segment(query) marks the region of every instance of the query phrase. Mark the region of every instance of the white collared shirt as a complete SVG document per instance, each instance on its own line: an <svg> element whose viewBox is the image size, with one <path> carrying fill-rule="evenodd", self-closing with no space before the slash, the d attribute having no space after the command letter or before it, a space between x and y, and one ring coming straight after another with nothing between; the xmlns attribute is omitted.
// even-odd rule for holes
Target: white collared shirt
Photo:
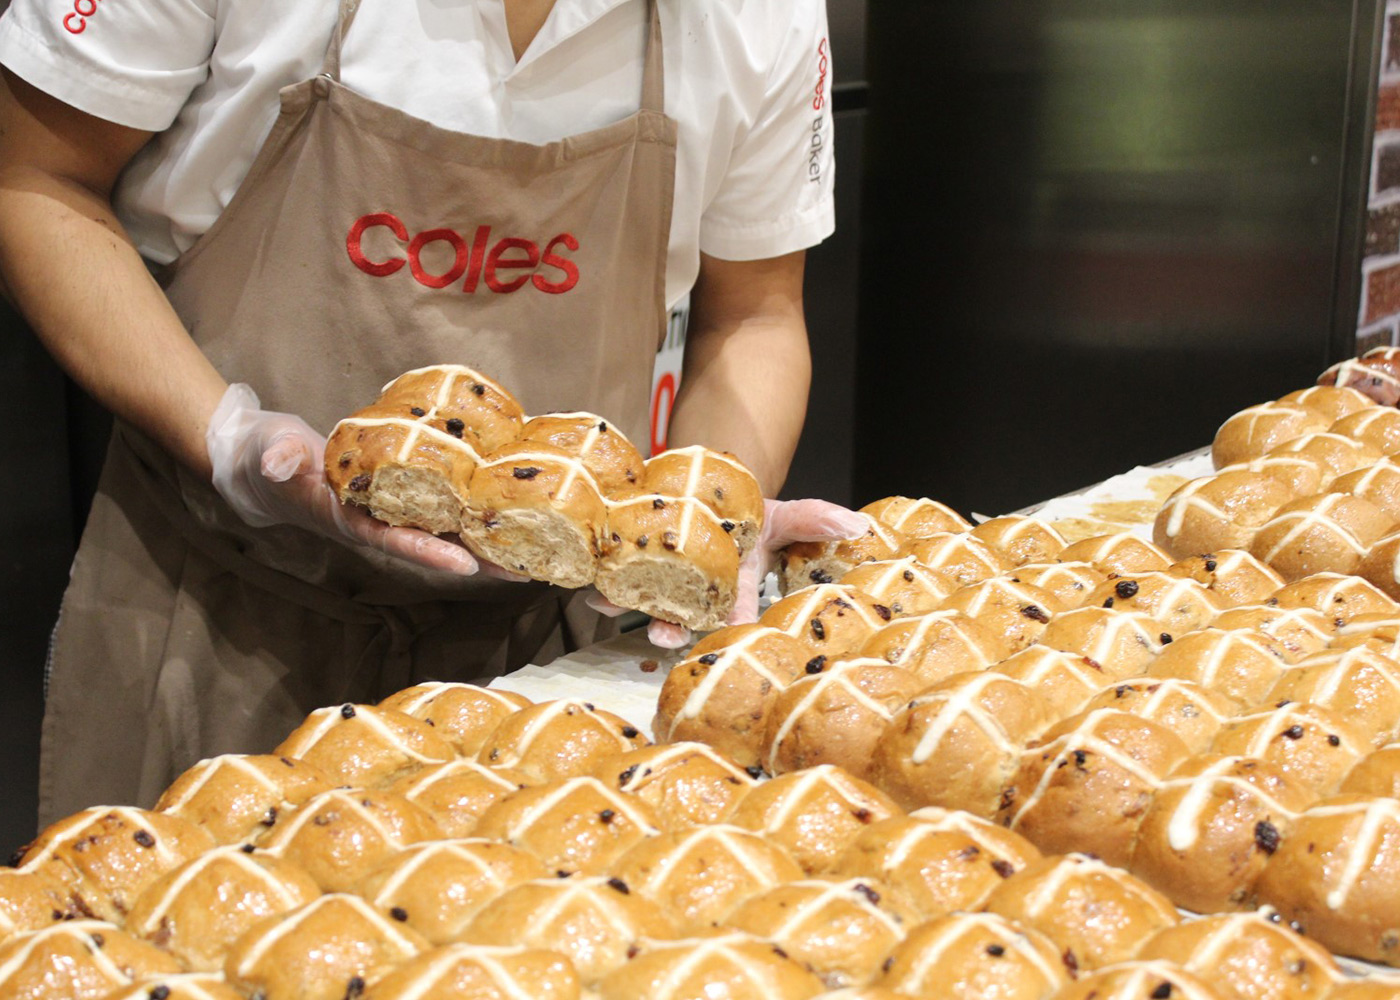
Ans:
<svg viewBox="0 0 1400 1000"><path fill-rule="evenodd" d="M277 114L279 88L319 73L337 13L338 0L14 0L0 20L0 62L32 84L83 111L130 127L162 133L132 160L113 197L119 214L145 257L162 264L188 248L230 202ZM668 305L682 298L694 282L701 252L738 261L775 256L814 245L834 229L830 56L824 0L659 0L665 47L666 112L679 122L679 151L666 283ZM558 0L543 28L517 63L510 48L502 0L363 0L345 46L343 82L366 96L455 131L540 143L606 125L637 111L646 33L646 0Z"/></svg>

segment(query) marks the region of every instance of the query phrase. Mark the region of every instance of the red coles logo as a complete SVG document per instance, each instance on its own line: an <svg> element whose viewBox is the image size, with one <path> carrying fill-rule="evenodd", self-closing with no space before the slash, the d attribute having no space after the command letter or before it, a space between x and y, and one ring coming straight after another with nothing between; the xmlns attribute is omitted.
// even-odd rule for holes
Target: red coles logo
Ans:
<svg viewBox="0 0 1400 1000"><path fill-rule="evenodd" d="M87 19L96 14L98 7L98 0L75 0L72 4L72 10L65 14L62 20L63 27L72 34L81 34L87 28Z"/></svg>
<svg viewBox="0 0 1400 1000"><path fill-rule="evenodd" d="M813 111L820 111L824 108L826 101L826 83L829 70L829 55L827 49L827 38L822 38L817 47L817 77L812 104Z"/></svg>
<svg viewBox="0 0 1400 1000"><path fill-rule="evenodd" d="M506 295L530 284L546 294L563 294L574 288L581 277L577 264L564 254L579 250L579 241L568 232L556 235L542 247L527 238L505 237L492 242L492 226L478 225L470 239L452 228L427 229L411 237L404 222L392 213L380 212L361 216L351 225L346 240L347 253L357 269L377 277L387 277L407 267L414 280L428 288L446 288L459 282L462 293L475 293L482 282L489 291ZM377 234L382 250L378 259L371 259L364 247L368 235L378 228L388 229L398 244L392 249L386 246L385 234Z"/></svg>

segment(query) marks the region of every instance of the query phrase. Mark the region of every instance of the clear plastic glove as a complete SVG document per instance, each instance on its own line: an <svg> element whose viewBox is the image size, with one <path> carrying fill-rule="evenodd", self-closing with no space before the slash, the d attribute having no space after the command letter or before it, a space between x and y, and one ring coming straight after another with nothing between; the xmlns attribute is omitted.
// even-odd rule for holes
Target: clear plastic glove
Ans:
<svg viewBox="0 0 1400 1000"><path fill-rule="evenodd" d="M870 520L868 516L827 501L812 499L780 501L766 499L764 522L759 540L740 565L735 607L728 620L729 625L756 621L758 616L759 589L764 578L773 565L777 552L789 544L802 541L830 541L858 538L869 529ZM679 649L691 644L691 631L682 625L653 618L648 624L648 638L658 648ZM588 605L606 615L615 616L625 611L595 592L584 599Z"/></svg>
<svg viewBox="0 0 1400 1000"><path fill-rule="evenodd" d="M461 575L474 575L480 570L494 576L493 567L480 564L464 547L419 530L385 525L358 507L342 505L323 476L323 456L326 440L296 415L262 410L256 393L246 384L236 383L228 388L211 418L205 439L213 469L212 484L239 517L254 528L288 523L338 541L369 546L412 563Z"/></svg>

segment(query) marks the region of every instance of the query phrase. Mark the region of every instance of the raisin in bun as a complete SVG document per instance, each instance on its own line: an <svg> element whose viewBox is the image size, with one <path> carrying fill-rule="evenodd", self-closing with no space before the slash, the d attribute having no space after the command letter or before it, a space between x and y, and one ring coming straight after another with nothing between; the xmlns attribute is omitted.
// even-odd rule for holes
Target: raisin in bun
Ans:
<svg viewBox="0 0 1400 1000"><path fill-rule="evenodd" d="M987 818L996 811L1004 786L1019 762L1025 744L1045 727L1049 719L1048 705L1035 691L999 673L958 674L927 689L900 710L875 746L874 761L875 782L906 810L931 805L962 809Z"/></svg>
<svg viewBox="0 0 1400 1000"><path fill-rule="evenodd" d="M1057 944L1069 972L1088 971L1130 959L1147 937L1179 922L1177 911L1165 897L1129 873L1082 854L1050 856L1033 862L998 886L988 899L985 908L1043 933Z"/></svg>
<svg viewBox="0 0 1400 1000"><path fill-rule="evenodd" d="M877 981L904 996L949 998L953 1000L977 1000L992 996L1006 1000L1040 1000L1071 979L1057 944L1039 932L994 913L953 913L912 928L905 940L896 946Z"/></svg>
<svg viewBox="0 0 1400 1000"><path fill-rule="evenodd" d="M871 635L893 619L890 609L855 588L837 584L824 584L795 591L770 606L759 619L760 624L779 629L802 642L812 655L821 655L831 660L851 655L862 647Z"/></svg>
<svg viewBox="0 0 1400 1000"><path fill-rule="evenodd" d="M462 539L474 555L519 574L569 588L582 587L594 582L599 558L608 543L609 512L598 484L584 461L564 449L538 442L513 442L483 455L472 475L460 529Z"/></svg>
<svg viewBox="0 0 1400 1000"><path fill-rule="evenodd" d="M1184 558L1168 568L1167 573L1192 579L1202 584L1216 597L1222 609L1261 602L1284 585L1284 580L1278 573L1243 549L1223 549Z"/></svg>
<svg viewBox="0 0 1400 1000"><path fill-rule="evenodd" d="M1144 814L1127 868L1169 896L1178 906L1204 913L1246 908L1250 905L1255 883L1266 862L1292 828L1293 817L1314 800L1314 793L1266 761L1240 756L1199 755L1186 760L1160 784Z"/></svg>
<svg viewBox="0 0 1400 1000"><path fill-rule="evenodd" d="M1226 1000L1225 995L1214 987L1209 979L1200 977L1171 962L1161 961L1129 961L1082 976L1052 994L1050 1000L1158 1000L1169 997L1179 1000Z"/></svg>
<svg viewBox="0 0 1400 1000"><path fill-rule="evenodd" d="M1363 393L1347 387L1316 385L1293 391L1280 398L1278 402L1308 406L1335 421L1362 410L1385 410Z"/></svg>
<svg viewBox="0 0 1400 1000"><path fill-rule="evenodd" d="M1193 754L1205 751L1225 721L1239 714L1245 708L1239 701L1194 681L1171 678L1135 678L1116 683L1101 690L1086 704L1084 710L1110 709L1146 718L1165 726L1176 734Z"/></svg>
<svg viewBox="0 0 1400 1000"><path fill-rule="evenodd" d="M1395 406L1400 400L1400 373L1394 360L1395 348L1382 347L1371 350L1360 356L1339 362L1326 369L1318 379L1318 385L1350 387L1366 395L1381 406Z"/></svg>
<svg viewBox="0 0 1400 1000"><path fill-rule="evenodd" d="M1343 976L1331 953L1284 925L1277 912L1267 907L1253 912L1212 916L1185 922L1158 932L1142 944L1138 959L1170 961L1210 981L1232 1000L1253 1000L1264 996L1275 1000L1311 1000L1322 995Z"/></svg>
<svg viewBox="0 0 1400 1000"><path fill-rule="evenodd" d="M491 768L470 760L458 760L429 766L402 778L388 789L429 812L445 837L464 837L470 835L485 810L508 795L537 782L520 772L505 768Z"/></svg>
<svg viewBox="0 0 1400 1000"><path fill-rule="evenodd" d="M474 370L454 365L441 365L405 373L384 387L377 402L336 424L325 450L327 479L341 501L366 506L378 519L440 533L459 531L471 477L480 456L519 437L523 422L521 407L506 390Z"/></svg>
<svg viewBox="0 0 1400 1000"><path fill-rule="evenodd" d="M736 930L728 933L668 941L648 941L623 965L602 978L597 985L597 1000L684 1000L704 996L717 996L732 1000L804 1000L822 993L822 981L769 941Z"/></svg>
<svg viewBox="0 0 1400 1000"><path fill-rule="evenodd" d="M685 933L699 933L721 922L738 905L751 896L778 885L800 879L804 874L789 852L756 832L726 824L712 824L664 833L635 844L613 864L612 871L636 893L652 901L670 914Z"/></svg>
<svg viewBox="0 0 1400 1000"><path fill-rule="evenodd" d="M1400 520L1400 466L1392 456L1337 477L1329 487L1329 491L1348 493L1362 498L1374 504L1394 519ZM1386 412L1394 415L1400 422L1400 411L1392 410Z"/></svg>
<svg viewBox="0 0 1400 1000"><path fill-rule="evenodd" d="M474 756L494 728L509 715L532 704L530 699L518 693L464 683L436 682L422 683L400 691L380 702L378 707L397 710L427 723L462 756Z"/></svg>
<svg viewBox="0 0 1400 1000"><path fill-rule="evenodd" d="M1041 564L1055 560L1068 543L1052 525L1044 521L1022 515L1007 515L989 519L971 530L971 534L985 542L1006 557L1015 568L1029 564Z"/></svg>
<svg viewBox="0 0 1400 1000"><path fill-rule="evenodd" d="M881 963L918 920L914 911L886 886L876 880L859 877L845 880L825 879L799 880L777 886L749 898L730 913L724 924L772 941L788 955L816 973L829 988L869 984L877 975Z"/></svg>
<svg viewBox="0 0 1400 1000"><path fill-rule="evenodd" d="M971 618L955 610L940 610L921 616L896 620L869 635L857 652L860 657L875 657L911 672L925 684L932 684L954 674L985 669L1007 654L1005 643Z"/></svg>
<svg viewBox="0 0 1400 1000"><path fill-rule="evenodd" d="M1141 612L1121 611L1090 605L1066 612L1053 618L1038 640L1041 645L1086 657L1096 663L1112 681L1142 674L1149 668L1153 660L1175 637L1151 616Z"/></svg>
<svg viewBox="0 0 1400 1000"><path fill-rule="evenodd" d="M1066 547L1060 554L1061 561L1070 562L1082 561L1091 563L1105 573L1123 574L1165 570L1174 561L1162 549L1129 531L1123 531L1081 539Z"/></svg>
<svg viewBox="0 0 1400 1000"><path fill-rule="evenodd" d="M590 774L606 784L647 803L672 829L721 822L756 782L749 773L723 754L700 742L681 742L642 748L600 760Z"/></svg>
<svg viewBox="0 0 1400 1000"><path fill-rule="evenodd" d="M102 1000L150 1000L154 997L161 997L165 1000L242 1000L242 995L228 985L221 973L173 973L165 975L142 978L113 992L102 996Z"/></svg>
<svg viewBox="0 0 1400 1000"><path fill-rule="evenodd" d="M1092 592L1086 603L1122 611L1138 611L1146 614L1159 623L1167 633L1174 636L1208 626L1222 609L1221 603L1208 588L1189 577L1178 577L1162 570L1123 575L1106 581Z"/></svg>
<svg viewBox="0 0 1400 1000"><path fill-rule="evenodd" d="M859 510L904 537L912 539L929 537L938 533L968 531L974 526L949 506L927 498L913 498L898 496L890 496L867 504Z"/></svg>
<svg viewBox="0 0 1400 1000"><path fill-rule="evenodd" d="M1306 497L1284 504L1256 533L1249 551L1277 571L1289 582L1320 572L1357 573L1371 545L1381 539L1395 525L1392 518L1370 502L1349 494L1329 493Z"/></svg>
<svg viewBox="0 0 1400 1000"><path fill-rule="evenodd" d="M1394 890L1400 875L1400 802L1393 799L1346 794L1314 804L1297 818L1292 835L1285 839L1266 865L1257 883L1258 899L1276 907L1285 920L1298 922L1309 937L1335 952L1389 964L1400 960L1400 903Z"/></svg>
<svg viewBox="0 0 1400 1000"><path fill-rule="evenodd" d="M754 474L732 454L713 451L698 446L667 450L651 459L645 465L644 488L646 492L677 497L696 498L717 516L724 532L733 540L742 558L756 545L761 533L764 514L764 502L760 486Z"/></svg>
<svg viewBox="0 0 1400 1000"><path fill-rule="evenodd" d="M375 910L369 903L354 894L328 894L286 913L264 919L240 936L229 951L223 971L229 983L244 994L272 1000L343 1000L348 996L358 997L395 966L428 949L428 943L413 930Z"/></svg>
<svg viewBox="0 0 1400 1000"><path fill-rule="evenodd" d="M537 781L585 774L602 758L648 744L637 728L615 714L597 708L590 703L573 700L556 700L538 703L511 715L496 728L479 752L477 761L488 766L512 768Z"/></svg>
<svg viewBox="0 0 1400 1000"><path fill-rule="evenodd" d="M142 978L181 971L175 957L105 921L84 919L59 923L31 933L14 937L0 946L0 996L22 1000L94 1000Z"/></svg>
<svg viewBox="0 0 1400 1000"><path fill-rule="evenodd" d="M957 910L977 910L998 884L1041 854L1032 844L1017 834L961 811L931 808L905 816L891 817L868 826L850 843L829 872L839 878L874 878L886 884L926 920Z"/></svg>
<svg viewBox="0 0 1400 1000"><path fill-rule="evenodd" d="M837 764L859 778L871 779L871 751L897 711L926 685L912 673L874 657L840 661L794 682L779 695L768 718L762 764L770 775L782 774L821 764Z"/></svg>
<svg viewBox="0 0 1400 1000"><path fill-rule="evenodd" d="M1344 650L1329 650L1304 659L1281 676L1265 699L1267 703L1307 702L1324 707L1346 717L1358 733L1367 735L1374 746L1379 747L1396 738L1400 722L1400 663L1363 646Z"/></svg>
<svg viewBox="0 0 1400 1000"><path fill-rule="evenodd" d="M1383 615L1392 617L1400 611L1400 605L1373 585L1356 576L1325 572L1312 575L1281 587L1274 593L1273 598L1280 607L1308 607L1319 611L1332 618L1339 629L1357 615Z"/></svg>
<svg viewBox="0 0 1400 1000"><path fill-rule="evenodd" d="M478 838L420 842L388 858L356 884L355 891L386 916L413 929L434 945L445 945L457 939L476 912L502 892L518 884L552 874L538 858L528 852L505 843Z"/></svg>
<svg viewBox="0 0 1400 1000"><path fill-rule="evenodd" d="M1069 610L1085 605L1089 593L1107 578L1107 573L1087 561L1065 561L1051 563L1027 564L1017 568L1014 578L1021 582L1038 587L1055 595Z"/></svg>
<svg viewBox="0 0 1400 1000"><path fill-rule="evenodd" d="M1127 863L1144 809L1167 774L1190 756L1185 743L1164 725L1122 712L1100 709L1064 719L1032 743L1005 787L999 803L998 819L1048 853L1082 850L1118 866Z"/></svg>
<svg viewBox="0 0 1400 1000"><path fill-rule="evenodd" d="M1001 576L960 588L952 593L939 609L961 611L998 639L999 648L1008 656L1027 648L1039 638L1053 616L1070 609L1051 592L1011 577Z"/></svg>
<svg viewBox="0 0 1400 1000"><path fill-rule="evenodd" d="M696 741L712 746L744 768L756 767L762 752L767 716L780 691L801 676L812 655L801 642L775 628L749 623L718 630L697 643L686 658L671 669L661 689L652 730L658 740L665 742Z"/></svg>
<svg viewBox="0 0 1400 1000"><path fill-rule="evenodd" d="M155 810L193 822L205 829L218 844L238 844L250 840L275 821L280 811L297 806L311 797L335 786L336 781L314 764L286 756L228 754L202 760L186 771L165 791L155 806Z"/></svg>
<svg viewBox="0 0 1400 1000"><path fill-rule="evenodd" d="M1088 657L1035 644L997 664L991 669L1024 685L1042 695L1049 706L1049 717L1058 719L1075 714L1110 681L1099 664Z"/></svg>
<svg viewBox="0 0 1400 1000"><path fill-rule="evenodd" d="M962 587L1013 571L1014 567L1009 558L972 533L945 533L909 541L901 548L900 555L911 556L952 588Z"/></svg>
<svg viewBox="0 0 1400 1000"><path fill-rule="evenodd" d="M366 1000L421 1000L426 997L454 1000L461 998L530 998L534 1000L577 1000L582 996L579 976L571 961L560 952L524 947L453 944L425 952L396 966L363 995Z"/></svg>
<svg viewBox="0 0 1400 1000"><path fill-rule="evenodd" d="M719 517L705 503L694 497L666 497L649 493L613 503L609 516L610 541L597 567L596 587L609 601L697 631L709 631L724 625L732 613L737 594L740 553L726 527L736 523Z"/></svg>
<svg viewBox="0 0 1400 1000"><path fill-rule="evenodd" d="M280 816L277 823L254 842L260 850L288 860L302 868L327 892L349 892L365 874L412 843L442 837L441 829L426 811L400 796L388 792L338 789L320 794Z"/></svg>
<svg viewBox="0 0 1400 1000"><path fill-rule="evenodd" d="M644 470L644 460L633 443L615 426L596 414L584 412L548 413L530 418L523 426L520 437L524 441L542 443L561 449L579 458L593 477L604 496L611 496L639 486Z"/></svg>
<svg viewBox="0 0 1400 1000"><path fill-rule="evenodd" d="M916 561L911 555L900 559L867 562L855 567L842 577L841 584L859 589L890 609L894 617L916 616L932 612L940 606L952 591L949 584Z"/></svg>
<svg viewBox="0 0 1400 1000"><path fill-rule="evenodd" d="M612 789L594 777L574 777L522 790L487 809L474 831L474 836L497 840L525 850L539 858L550 872L598 874L607 870L614 860L639 841L659 833L664 822L643 800Z"/></svg>
<svg viewBox="0 0 1400 1000"><path fill-rule="evenodd" d="M873 518L866 533L858 538L821 542L794 542L779 552L778 578L780 592L787 594L812 586L836 582L852 569L865 562L890 560L899 556L906 540L904 536Z"/></svg>
<svg viewBox="0 0 1400 1000"><path fill-rule="evenodd" d="M321 769L339 785L386 788L401 777L433 763L453 760L457 755L451 744L436 732L433 726L396 710L367 705L346 705L317 709L276 748L274 754L300 759Z"/></svg>
<svg viewBox="0 0 1400 1000"><path fill-rule="evenodd" d="M1258 528L1270 519L1276 509L1296 496L1280 481L1263 473L1239 469L1188 481L1169 496L1154 521L1153 538L1155 543L1179 559L1221 549L1247 549Z"/></svg>
<svg viewBox="0 0 1400 1000"><path fill-rule="evenodd" d="M1309 703L1287 703L1238 716L1223 726L1210 747L1213 753L1261 758L1270 762L1317 794L1327 794L1334 790L1369 747L1366 733L1358 728L1343 714Z"/></svg>
<svg viewBox="0 0 1400 1000"><path fill-rule="evenodd" d="M141 893L124 923L128 932L158 945L177 957L185 969L211 973L222 969L228 946L260 919L288 911L318 898L322 892L310 875L292 863L264 854L248 854L242 848L227 846L204 853L162 877Z"/></svg>
<svg viewBox="0 0 1400 1000"><path fill-rule="evenodd" d="M78 913L120 923L142 892L163 875L214 846L213 838L203 829L179 817L127 807L98 807L76 813L45 828L18 858L18 867L27 871L40 870L64 883Z"/></svg>
<svg viewBox="0 0 1400 1000"><path fill-rule="evenodd" d="M1323 431L1334 419L1313 408L1294 403L1266 402L1245 409L1229 417L1216 432L1212 446L1212 460L1217 469L1263 456L1286 442L1306 434Z"/></svg>
<svg viewBox="0 0 1400 1000"><path fill-rule="evenodd" d="M826 870L866 826L899 813L899 807L882 791L833 765L822 765L783 775L752 788L729 818L730 823L761 834L790 853L806 873L813 874Z"/></svg>
<svg viewBox="0 0 1400 1000"><path fill-rule="evenodd" d="M578 876L533 880L513 887L482 908L462 935L467 944L516 945L560 951L571 960L585 985L590 985L626 963L643 939L668 940L676 936L674 919L660 907L635 892L620 877Z"/></svg>
<svg viewBox="0 0 1400 1000"><path fill-rule="evenodd" d="M40 930L56 922L71 919L78 915L74 901L66 886L56 875L41 868L24 869L0 868L0 943L12 936Z"/></svg>
<svg viewBox="0 0 1400 1000"><path fill-rule="evenodd" d="M1387 456L1400 450L1400 412L1393 407L1370 406L1336 417L1328 432L1340 434L1365 442Z"/></svg>

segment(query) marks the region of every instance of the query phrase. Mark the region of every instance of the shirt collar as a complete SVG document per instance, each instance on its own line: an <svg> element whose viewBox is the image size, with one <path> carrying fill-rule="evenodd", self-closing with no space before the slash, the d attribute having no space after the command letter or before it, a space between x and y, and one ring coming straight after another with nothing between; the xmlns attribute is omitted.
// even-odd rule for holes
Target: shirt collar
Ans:
<svg viewBox="0 0 1400 1000"><path fill-rule="evenodd" d="M544 25L514 68L517 73L540 57L615 9L629 3L645 3L645 0L557 0ZM501 4L507 0L495 0Z"/></svg>

